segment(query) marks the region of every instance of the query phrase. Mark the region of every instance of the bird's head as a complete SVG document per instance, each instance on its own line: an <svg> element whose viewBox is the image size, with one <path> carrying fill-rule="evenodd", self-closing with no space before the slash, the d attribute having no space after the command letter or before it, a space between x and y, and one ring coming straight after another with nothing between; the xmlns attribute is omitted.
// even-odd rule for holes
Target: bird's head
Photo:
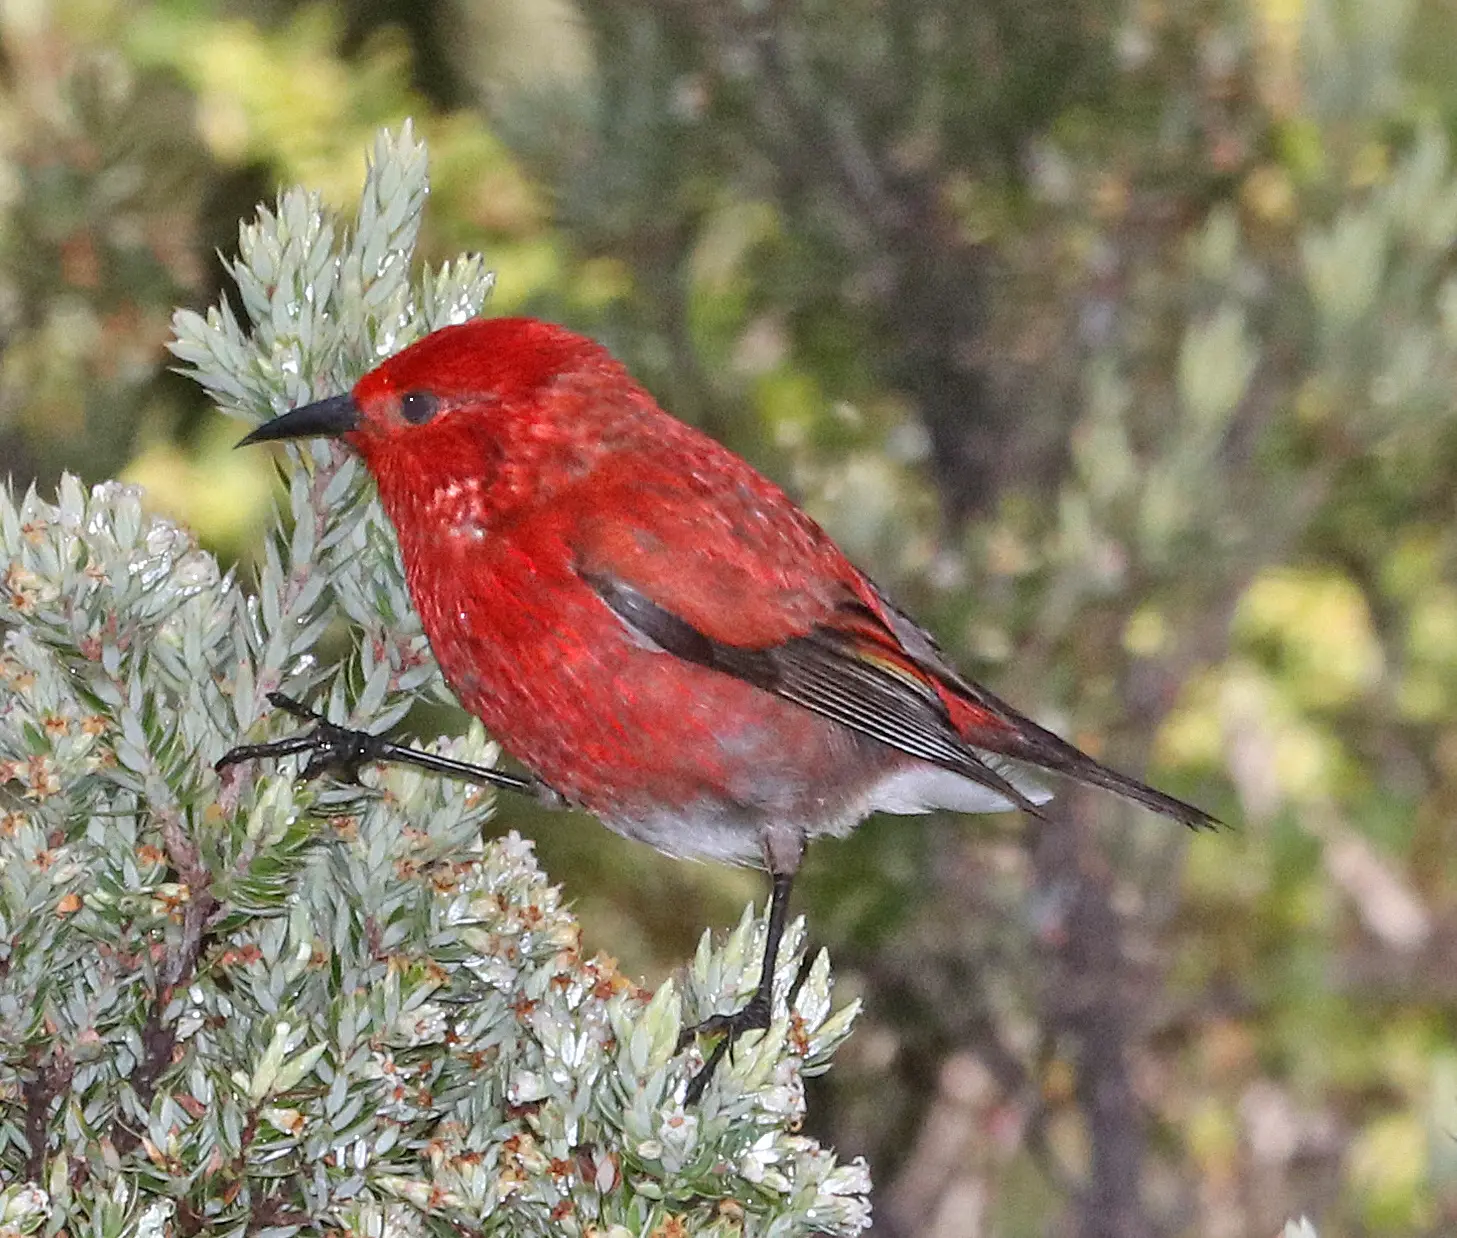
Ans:
<svg viewBox="0 0 1457 1238"><path fill-rule="evenodd" d="M352 390L299 407L257 428L238 444L313 437L342 437L368 457L384 451L431 454L465 424L505 420L527 407L539 410L542 395L584 373L600 379L602 372L621 369L599 344L562 327L530 318L479 319L439 329L390 358L360 379Z"/></svg>
<svg viewBox="0 0 1457 1238"><path fill-rule="evenodd" d="M437 330L371 370L349 391L299 407L253 430L238 445L313 437L340 437L361 453L394 516L407 496L423 493L422 478L438 489L466 480L476 492L502 484L511 489L529 473L537 487L550 484L553 473L579 468L581 457L613 439L608 427L627 409L640 405L640 391L615 359L599 344L562 327L530 318L477 319Z"/></svg>

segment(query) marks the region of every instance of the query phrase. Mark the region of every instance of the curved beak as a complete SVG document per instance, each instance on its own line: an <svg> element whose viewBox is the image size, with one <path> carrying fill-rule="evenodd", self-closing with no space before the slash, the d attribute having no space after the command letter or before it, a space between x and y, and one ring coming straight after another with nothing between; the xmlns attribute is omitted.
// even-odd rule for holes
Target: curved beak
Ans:
<svg viewBox="0 0 1457 1238"><path fill-rule="evenodd" d="M337 437L357 428L360 424L360 412L350 393L346 392L296 408L258 427L238 442L237 447L268 441L315 437Z"/></svg>

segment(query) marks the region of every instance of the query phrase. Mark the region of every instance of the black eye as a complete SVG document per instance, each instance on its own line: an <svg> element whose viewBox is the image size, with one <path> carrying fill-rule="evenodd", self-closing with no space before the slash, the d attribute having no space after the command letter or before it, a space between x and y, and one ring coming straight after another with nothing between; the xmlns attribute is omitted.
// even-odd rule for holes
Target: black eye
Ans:
<svg viewBox="0 0 1457 1238"><path fill-rule="evenodd" d="M418 425L428 421L436 414L439 408L439 398L429 391L409 391L402 396L400 402L400 414L404 419L413 424Z"/></svg>

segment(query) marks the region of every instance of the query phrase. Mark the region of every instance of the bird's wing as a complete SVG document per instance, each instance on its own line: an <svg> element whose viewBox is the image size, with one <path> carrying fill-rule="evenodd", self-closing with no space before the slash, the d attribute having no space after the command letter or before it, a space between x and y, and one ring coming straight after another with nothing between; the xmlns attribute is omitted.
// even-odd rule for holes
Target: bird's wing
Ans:
<svg viewBox="0 0 1457 1238"><path fill-rule="evenodd" d="M869 584L816 525L773 492L755 495L742 490L708 505L700 500L679 507L676 479L637 493L635 503L598 505L597 511L636 512L632 520L574 515L570 538L576 572L631 631L670 655L734 676L873 739L985 786L1033 814L1041 791L957 731L943 685L917 660L862 592ZM961 710L988 733L1005 725L969 700ZM692 520L673 519L677 510L691 510Z"/></svg>
<svg viewBox="0 0 1457 1238"><path fill-rule="evenodd" d="M575 512L569 537L578 573L627 627L668 654L735 676L857 732L992 789L1026 811L1036 813L1041 790L1019 774L1019 764L1048 770L1107 789L1198 829L1216 824L1210 814L1111 769L1045 729L952 667L932 638L850 563L817 525L762 480L705 494L683 493L694 482L681 476L642 485L604 505L596 493L596 512L637 513L631 521Z"/></svg>
<svg viewBox="0 0 1457 1238"><path fill-rule="evenodd" d="M1026 811L1037 814L1036 789L1014 780L1004 763L962 741L936 688L901 651L857 638L849 625L818 624L806 634L761 649L729 644L711 638L636 587L606 574L587 572L582 575L620 620L639 636L672 656L733 676L838 723L855 732L960 775L999 794Z"/></svg>

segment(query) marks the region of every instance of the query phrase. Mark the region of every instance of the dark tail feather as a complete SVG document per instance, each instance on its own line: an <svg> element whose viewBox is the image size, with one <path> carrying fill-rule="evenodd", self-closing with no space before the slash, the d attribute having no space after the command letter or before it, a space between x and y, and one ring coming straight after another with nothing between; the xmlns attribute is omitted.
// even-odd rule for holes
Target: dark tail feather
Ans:
<svg viewBox="0 0 1457 1238"><path fill-rule="evenodd" d="M1009 746L1003 751L1016 759L1062 774L1082 783L1106 789L1197 830L1221 828L1222 823L1211 814L1178 798L1168 795L1104 765L1072 746L1058 740L1059 748L1051 749L1039 739L1029 742Z"/></svg>
<svg viewBox="0 0 1457 1238"><path fill-rule="evenodd" d="M1001 717L1011 726L1010 731L976 726L965 739L977 748L991 751L1029 765L1063 775L1082 783L1108 790L1194 829L1219 829L1223 823L1202 809L1164 793L1104 765L1053 733L1045 729L977 685L972 685L974 703Z"/></svg>

